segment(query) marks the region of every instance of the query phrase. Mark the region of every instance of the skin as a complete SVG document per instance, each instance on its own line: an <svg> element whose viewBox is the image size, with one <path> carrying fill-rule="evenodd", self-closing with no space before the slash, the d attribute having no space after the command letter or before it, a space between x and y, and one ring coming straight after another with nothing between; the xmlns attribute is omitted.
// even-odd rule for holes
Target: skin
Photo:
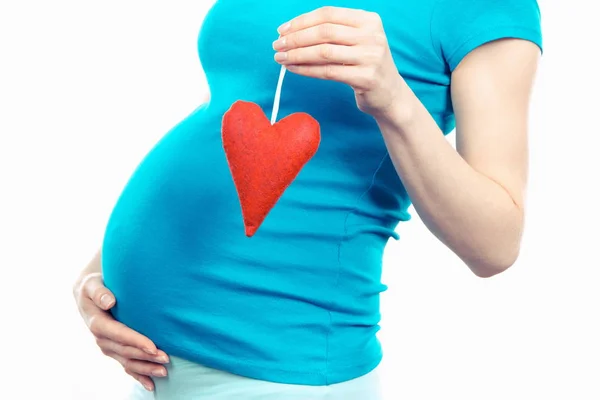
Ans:
<svg viewBox="0 0 600 400"><path fill-rule="evenodd" d="M157 349L156 345L148 338L122 324L114 319L109 311L116 303L115 296L104 286L101 273L101 251L98 251L81 273L73 288L73 293L80 312L86 324L94 336L97 344L103 353L119 362L127 373L142 384L149 392L155 388L151 376L161 377L166 376L167 372L164 366L169 360L167 354Z"/></svg>
<svg viewBox="0 0 600 400"><path fill-rule="evenodd" d="M418 213L430 231L463 260L476 276L490 277L508 269L518 257L523 229L525 194L528 164L528 147L527 132L529 103L540 54L538 47L529 42L515 39L498 40L479 47L466 56L451 75L451 93L457 124L457 149L452 148L429 113L397 72L380 18L377 14L360 10L324 7L293 19L279 28L280 37L273 43L275 59L293 73L346 83L354 89L357 105L360 110L373 116L379 126L394 165L405 186ZM73 289L80 312L102 352L118 361L129 374L150 390L155 389L151 376L165 376L168 356L157 348L151 340L114 320L108 311L116 302L114 295L102 284L100 250L82 272Z"/></svg>
<svg viewBox="0 0 600 400"><path fill-rule="evenodd" d="M275 60L296 74L346 83L354 89L358 108L374 117L379 126L395 168L402 180L418 213L430 231L459 256L478 277L490 277L507 269L515 262L519 254L524 218L524 202L528 165L528 149L527 130L529 102L540 54L539 47L528 41L510 39L495 41L482 46L471 52L451 74L451 94L457 122L457 151L452 148L429 113L397 72L380 18L377 14L360 10L326 7L300 16L279 28L280 38L274 42Z"/></svg>

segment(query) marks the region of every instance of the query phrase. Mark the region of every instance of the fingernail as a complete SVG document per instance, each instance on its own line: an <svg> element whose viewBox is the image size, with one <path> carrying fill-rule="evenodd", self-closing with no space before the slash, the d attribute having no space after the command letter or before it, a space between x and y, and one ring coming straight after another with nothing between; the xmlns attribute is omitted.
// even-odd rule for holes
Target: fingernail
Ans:
<svg viewBox="0 0 600 400"><path fill-rule="evenodd" d="M152 387L150 385L146 383L142 383L142 384L147 391L152 391Z"/></svg>
<svg viewBox="0 0 600 400"><path fill-rule="evenodd" d="M114 300L112 296L108 294L105 294L101 296L100 302L102 306L102 307L107 308L111 306L113 304Z"/></svg>
<svg viewBox="0 0 600 400"><path fill-rule="evenodd" d="M289 30L291 25L290 22L287 22L283 24L277 29L278 33L282 34L288 31Z"/></svg>
<svg viewBox="0 0 600 400"><path fill-rule="evenodd" d="M148 348L143 348L143 352L144 351L148 354L152 355L156 355L157 354L157 350L155 350Z"/></svg>
<svg viewBox="0 0 600 400"><path fill-rule="evenodd" d="M156 360L163 363L168 363L169 361L168 356L166 355L160 355L156 357Z"/></svg>
<svg viewBox="0 0 600 400"><path fill-rule="evenodd" d="M284 48L286 43L286 39L287 38L283 37L273 42L273 48L274 50L278 50Z"/></svg>
<svg viewBox="0 0 600 400"><path fill-rule="evenodd" d="M275 60L278 61L285 61L287 58L287 53L285 52L279 52L275 54Z"/></svg>
<svg viewBox="0 0 600 400"><path fill-rule="evenodd" d="M162 377L166 376L166 370L162 369L157 369L152 372L153 375L158 377Z"/></svg>

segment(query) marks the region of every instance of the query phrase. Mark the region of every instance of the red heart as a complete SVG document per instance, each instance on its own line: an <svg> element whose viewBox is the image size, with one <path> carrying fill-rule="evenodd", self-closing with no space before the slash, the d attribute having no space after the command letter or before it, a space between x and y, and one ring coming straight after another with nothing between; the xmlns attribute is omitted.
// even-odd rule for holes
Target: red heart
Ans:
<svg viewBox="0 0 600 400"><path fill-rule="evenodd" d="M246 236L250 237L254 235L270 211L307 162L311 159L316 152L320 143L320 128L318 122L307 113L294 113L271 125L260 106L254 103L245 101L236 101L224 115L222 125L222 138L227 160L240 201Z"/></svg>

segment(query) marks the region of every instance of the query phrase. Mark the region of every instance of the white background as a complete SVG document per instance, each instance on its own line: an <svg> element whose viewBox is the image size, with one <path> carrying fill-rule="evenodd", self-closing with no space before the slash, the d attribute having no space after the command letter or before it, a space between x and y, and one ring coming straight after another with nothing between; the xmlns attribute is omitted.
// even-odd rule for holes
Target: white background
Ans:
<svg viewBox="0 0 600 400"><path fill-rule="evenodd" d="M197 32L209 4L202 1L152 2L142 0L90 2L58 0L54 1L2 1L0 8L0 292L3 317L1 325L3 365L1 397L5 399L120 399L131 381L113 361L102 356L79 318L71 294L71 283L99 245L108 213L133 168L160 136L197 106L207 90L196 53ZM382 340L387 354L381 369L389 399L600 399L600 276L598 191L600 164L598 155L600 110L597 54L600 38L597 17L589 0L541 0L546 47L533 100L531 126L531 175L526 236L520 261L507 272L487 281L474 276L426 230L418 218L400 226L401 242L391 242L386 255L384 281L391 287L383 297Z"/></svg>

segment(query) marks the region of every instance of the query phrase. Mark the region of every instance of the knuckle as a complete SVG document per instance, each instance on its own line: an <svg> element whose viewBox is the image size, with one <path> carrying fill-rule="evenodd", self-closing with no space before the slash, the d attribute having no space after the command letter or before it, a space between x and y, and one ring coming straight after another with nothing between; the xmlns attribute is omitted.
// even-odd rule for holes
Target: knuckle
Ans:
<svg viewBox="0 0 600 400"><path fill-rule="evenodd" d="M133 360L129 359L125 359L122 364L124 369L127 373L136 373L135 367L135 363Z"/></svg>
<svg viewBox="0 0 600 400"><path fill-rule="evenodd" d="M336 9L332 6L324 6L320 10L323 17L327 20L331 19L333 17L335 10Z"/></svg>
<svg viewBox="0 0 600 400"><path fill-rule="evenodd" d="M363 89L366 90L372 89L376 85L377 79L375 71L373 68L368 68L364 73L361 80Z"/></svg>
<svg viewBox="0 0 600 400"><path fill-rule="evenodd" d="M384 59L386 52L385 48L381 46L377 46L373 48L372 53L372 57L375 62L378 63L383 59Z"/></svg>
<svg viewBox="0 0 600 400"><path fill-rule="evenodd" d="M366 84L368 89L371 89L375 87L377 82L377 79L374 73L372 72L368 74L366 78Z"/></svg>
<svg viewBox="0 0 600 400"><path fill-rule="evenodd" d="M370 72L367 77L367 83L369 88L371 88L375 87L377 83L377 79L376 75L374 71L370 71Z"/></svg>
<svg viewBox="0 0 600 400"><path fill-rule="evenodd" d="M299 33L295 33L289 34L286 39L287 41L287 46L293 48L298 47L300 43Z"/></svg>
<svg viewBox="0 0 600 400"><path fill-rule="evenodd" d="M90 296L96 305L100 304L100 301L102 296L105 292L101 289L103 288L96 288L91 294L91 296Z"/></svg>
<svg viewBox="0 0 600 400"><path fill-rule="evenodd" d="M127 358L133 358L138 355L134 349L130 347L126 347L122 349L122 356L126 357Z"/></svg>
<svg viewBox="0 0 600 400"><path fill-rule="evenodd" d="M367 13L369 20L375 24L380 25L382 24L382 20L380 15L376 12L367 12Z"/></svg>
<svg viewBox="0 0 600 400"><path fill-rule="evenodd" d="M371 37L373 38L373 42L379 49L384 50L387 45L387 39L384 33L376 33Z"/></svg>
<svg viewBox="0 0 600 400"><path fill-rule="evenodd" d="M326 44L321 46L320 45L319 53L320 57L326 60L331 60L333 56L333 46Z"/></svg>
<svg viewBox="0 0 600 400"><path fill-rule="evenodd" d="M300 57L298 57L298 53L297 50L290 50L288 51L287 52L287 62L291 64L295 64L299 62L300 61Z"/></svg>
<svg viewBox="0 0 600 400"><path fill-rule="evenodd" d="M319 26L319 36L324 39L326 40L330 40L334 39L333 34L334 36L333 29L333 24L327 23L326 23Z"/></svg>
<svg viewBox="0 0 600 400"><path fill-rule="evenodd" d="M330 79L334 78L334 72L333 65L325 65L324 70L324 76L326 79Z"/></svg>

